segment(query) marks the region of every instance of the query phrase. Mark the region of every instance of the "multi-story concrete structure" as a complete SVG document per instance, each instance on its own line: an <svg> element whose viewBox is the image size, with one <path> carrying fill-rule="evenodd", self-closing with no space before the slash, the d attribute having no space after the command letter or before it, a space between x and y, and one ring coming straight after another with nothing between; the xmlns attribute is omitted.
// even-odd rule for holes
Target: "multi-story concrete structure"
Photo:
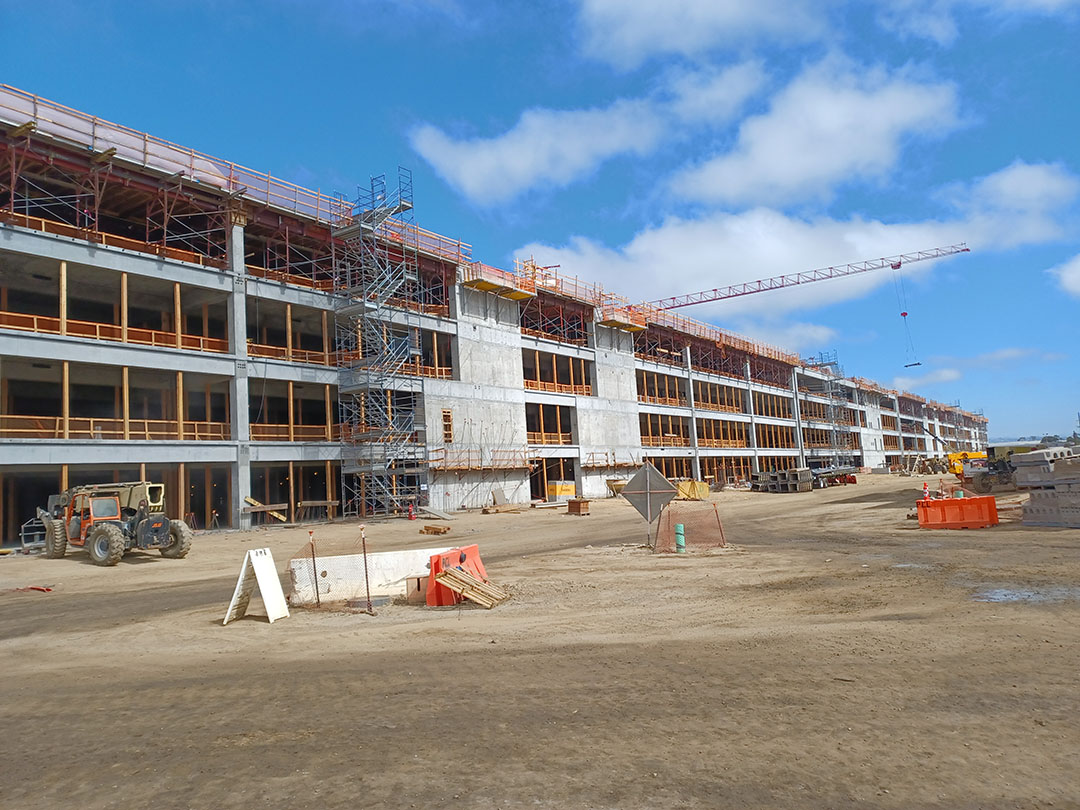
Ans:
<svg viewBox="0 0 1080 810"><path fill-rule="evenodd" d="M52 491L81 482L150 478L166 482L171 511L190 516L199 527L244 525L247 500L286 504L290 517L393 511L415 501L446 509L480 505L498 487L512 500L606 493L605 481L650 458L668 475L720 480L746 479L754 470L849 463L872 467L986 444L986 419L976 414L887 389L677 315L633 305L598 287L524 263L513 273L473 262L469 245L412 226L408 184L388 193L378 182L361 206L303 188L0 86L0 537L8 544Z"/></svg>

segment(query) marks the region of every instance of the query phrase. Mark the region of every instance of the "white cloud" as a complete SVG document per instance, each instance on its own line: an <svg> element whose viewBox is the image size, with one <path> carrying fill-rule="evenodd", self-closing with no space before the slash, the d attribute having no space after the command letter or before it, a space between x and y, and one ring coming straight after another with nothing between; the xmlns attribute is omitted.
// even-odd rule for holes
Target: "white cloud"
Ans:
<svg viewBox="0 0 1080 810"><path fill-rule="evenodd" d="M765 84L766 74L760 62L746 62L723 69L712 68L691 72L683 72L673 76L669 81L669 90L673 97L669 105L670 112L683 122L692 123L726 124L733 120L747 101L755 95Z"/></svg>
<svg viewBox="0 0 1080 810"><path fill-rule="evenodd" d="M733 50L761 42L793 43L812 42L828 39L843 25L839 18L857 3L828 0L669 0L660 7L648 0L580 0L579 24L586 53L622 69L634 68L652 57L673 54L692 58L721 49ZM1066 16L1080 6L1080 0L878 0L878 22L886 30L947 45L955 41L959 34L958 17L971 24L975 14L1001 19L1035 16Z"/></svg>
<svg viewBox="0 0 1080 810"><path fill-rule="evenodd" d="M1046 15L1065 15L1080 7L1080 0L886 0L880 3L879 23L886 29L905 35L928 39L944 46L953 43L960 33L956 18L959 13L970 19L972 12L981 12L1000 19L1017 16Z"/></svg>
<svg viewBox="0 0 1080 810"><path fill-rule="evenodd" d="M535 109L525 111L515 126L504 134L490 138L454 139L433 125L423 124L410 133L411 145L447 182L476 203L490 205L506 201L524 190L538 186L562 187L591 170L605 159L622 154L644 154L654 149L664 130L663 121L646 101L619 100L607 108L566 111Z"/></svg>
<svg viewBox="0 0 1080 810"><path fill-rule="evenodd" d="M1063 290L1069 294L1080 298L1080 253L1067 261L1048 271L1057 277L1060 285Z"/></svg>
<svg viewBox="0 0 1080 810"><path fill-rule="evenodd" d="M977 252L1045 242L1062 234L1057 221L1062 209L1074 202L1078 181L1061 166L1016 164L963 186L950 188L949 197L959 210L951 219L886 223L854 216L846 219L823 217L806 219L761 207L737 213L714 211L695 218L671 217L642 231L615 249L580 236L559 247L535 242L521 247L517 255L534 255L541 265L559 264L566 272L602 283L608 289L640 302L785 274L965 241ZM856 299L892 279L890 270L877 271L694 307L693 315L700 318L761 318ZM919 275L929 272L938 259L906 266L905 273ZM1042 178L1037 182L1018 182L1018 178Z"/></svg>
<svg viewBox="0 0 1080 810"><path fill-rule="evenodd" d="M724 68L672 72L652 98L621 99L607 107L583 110L529 109L512 128L497 136L456 139L431 124L422 124L409 133L412 146L444 180L477 205L488 206L502 203L530 189L563 187L594 171L604 161L623 155L643 156L652 152L665 136L682 137L689 127L713 127L729 124L749 99L764 86L765 73L759 62L746 62Z"/></svg>
<svg viewBox="0 0 1080 810"><path fill-rule="evenodd" d="M666 54L698 55L720 46L741 46L756 39L779 39L785 41L804 41L817 38L828 30L818 3L807 0L669 0L661 5L645 0L581 0L580 21L586 52L618 67L630 69L652 56Z"/></svg>
<svg viewBox="0 0 1080 810"><path fill-rule="evenodd" d="M817 351L823 346L832 345L839 334L835 329L824 325L806 322L777 322L773 320L743 319L731 325L733 331L764 343L779 347L786 351Z"/></svg>
<svg viewBox="0 0 1080 810"><path fill-rule="evenodd" d="M930 358L930 362L940 365L998 368L1023 361L1028 363L1033 362L1047 363L1058 362L1067 357L1059 353L1045 352L1038 349L1027 347L1005 347L973 356L962 357L956 356L937 356Z"/></svg>
<svg viewBox="0 0 1080 810"><path fill-rule="evenodd" d="M910 391L941 383L954 382L962 378L962 373L956 368L943 368L932 371L920 376L898 376L893 379L892 386L897 389Z"/></svg>
<svg viewBox="0 0 1080 810"><path fill-rule="evenodd" d="M1062 235L1063 229L1059 214L1070 206L1080 193L1080 180L1060 163L1031 164L1017 161L1007 167L977 180L970 184L951 187L942 195L965 214L971 235L968 240L975 244L985 243L1000 247L1005 247L1049 241Z"/></svg>
<svg viewBox="0 0 1080 810"><path fill-rule="evenodd" d="M837 183L882 178L895 166L907 139L942 135L958 126L956 89L949 83L927 83L889 76L882 70L860 70L854 66L830 60L806 70L775 97L768 112L743 121L734 149L679 173L671 183L676 192L692 199L725 204L784 203L826 196Z"/></svg>

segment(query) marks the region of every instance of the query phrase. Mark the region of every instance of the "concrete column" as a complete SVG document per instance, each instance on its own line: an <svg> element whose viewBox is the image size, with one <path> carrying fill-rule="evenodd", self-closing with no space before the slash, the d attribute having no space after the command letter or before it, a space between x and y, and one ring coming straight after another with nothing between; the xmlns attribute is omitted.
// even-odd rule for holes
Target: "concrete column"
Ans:
<svg viewBox="0 0 1080 810"><path fill-rule="evenodd" d="M752 393L751 386L750 364L747 360L744 365L745 378L747 385L747 411L750 417L749 444L753 450L752 459L752 470L756 473L760 473L760 463L758 454L754 400Z"/></svg>
<svg viewBox="0 0 1080 810"><path fill-rule="evenodd" d="M692 462L694 479L698 481L702 480L700 458L700 449L698 443L696 410L693 381L693 372L689 346L683 349L683 356L686 368L687 399L690 410L690 434L693 457Z"/></svg>
<svg viewBox="0 0 1080 810"><path fill-rule="evenodd" d="M800 466L807 467L807 461L804 443L802 422L801 421L801 411L797 381L797 369L793 368L791 377L792 381L791 385L793 396L793 413L796 424L796 429L797 444L799 452Z"/></svg>
<svg viewBox="0 0 1080 810"><path fill-rule="evenodd" d="M232 277L232 288L227 301L227 319L229 346L235 361L235 372L230 381L230 420L233 440L237 443L237 463L230 466L230 481L232 525L243 530L251 527L251 516L241 511L251 493L249 390L248 379L246 285L244 258L244 221L236 214L230 227L228 242L229 273Z"/></svg>

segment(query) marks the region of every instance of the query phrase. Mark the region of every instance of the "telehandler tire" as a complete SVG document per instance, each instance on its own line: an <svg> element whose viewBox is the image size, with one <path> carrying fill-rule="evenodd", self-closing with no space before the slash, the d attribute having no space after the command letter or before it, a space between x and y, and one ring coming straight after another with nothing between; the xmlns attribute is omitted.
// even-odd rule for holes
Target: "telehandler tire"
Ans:
<svg viewBox="0 0 1080 810"><path fill-rule="evenodd" d="M92 530L87 542L88 551L94 563L103 566L112 566L117 564L123 556L126 548L126 542L122 531L119 526L107 523L103 524Z"/></svg>
<svg viewBox="0 0 1080 810"><path fill-rule="evenodd" d="M178 559L186 557L190 550L192 543L193 533L189 526L182 520L171 520L169 530L171 541L170 545L160 549L162 556L168 558Z"/></svg>
<svg viewBox="0 0 1080 810"><path fill-rule="evenodd" d="M53 519L44 521L45 529L45 551L46 557L55 559L64 557L66 552L67 544L67 539L66 532L63 521L58 519Z"/></svg>

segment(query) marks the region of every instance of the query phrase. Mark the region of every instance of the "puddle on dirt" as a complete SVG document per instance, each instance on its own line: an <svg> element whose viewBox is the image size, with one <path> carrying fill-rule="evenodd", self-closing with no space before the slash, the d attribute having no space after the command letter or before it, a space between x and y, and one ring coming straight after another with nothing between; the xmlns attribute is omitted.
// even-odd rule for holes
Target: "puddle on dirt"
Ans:
<svg viewBox="0 0 1080 810"><path fill-rule="evenodd" d="M1080 587L1072 586L1047 586L1034 588L989 588L978 591L971 597L975 601L997 603L1018 603L1041 604L1076 600L1080 600Z"/></svg>

